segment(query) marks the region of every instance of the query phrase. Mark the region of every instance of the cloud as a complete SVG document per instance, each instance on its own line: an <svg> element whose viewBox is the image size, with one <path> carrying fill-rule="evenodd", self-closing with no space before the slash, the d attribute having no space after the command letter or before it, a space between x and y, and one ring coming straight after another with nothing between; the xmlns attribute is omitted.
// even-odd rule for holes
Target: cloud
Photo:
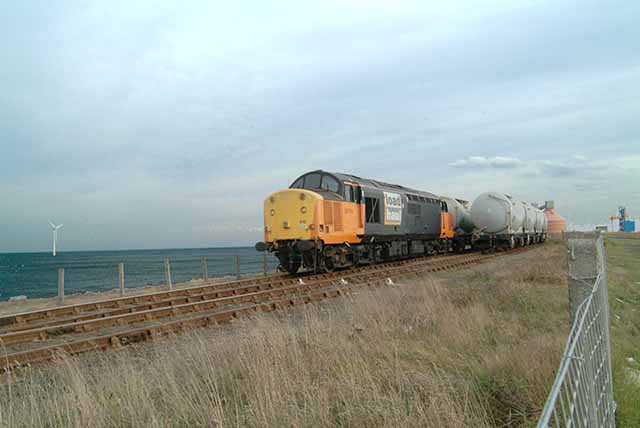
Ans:
<svg viewBox="0 0 640 428"><path fill-rule="evenodd" d="M459 159L449 164L449 166L456 168L485 168L508 169L515 168L524 164L519 158L498 156L492 157L474 156L470 156L465 159Z"/></svg>
<svg viewBox="0 0 640 428"><path fill-rule="evenodd" d="M367 14L362 13L364 2L327 1L318 6L292 0L220 2L194 1L186 6L171 0L106 3L62 1L50 6L13 2L3 9L0 22L4 31L0 46L0 166L0 252L46 249L49 244L48 217L65 224L65 243L69 249L145 248L253 244L261 237L262 201L269 193L287 186L301 173L318 168L341 171L470 199L487 190L510 192L530 201L552 199L574 221L593 224L620 203L640 207L640 149L637 120L640 110L640 27L636 24L640 3L634 1L604 9L596 3L539 1L425 2L367 2Z"/></svg>
<svg viewBox="0 0 640 428"><path fill-rule="evenodd" d="M481 170L492 169L507 170L519 168L524 175L528 177L533 177L542 175L554 178L572 177L589 178L597 177L597 174L611 168L611 163L594 161L583 155L574 155L567 159L554 160L544 159L530 159L526 161L513 157L497 156L493 157L471 156L449 163L449 166L455 168L465 168L471 170Z"/></svg>
<svg viewBox="0 0 640 428"><path fill-rule="evenodd" d="M593 178L599 172L604 171L612 167L609 163L602 163L591 161L586 156L575 155L569 160L546 160L536 161L532 163L539 173L555 178L572 177Z"/></svg>

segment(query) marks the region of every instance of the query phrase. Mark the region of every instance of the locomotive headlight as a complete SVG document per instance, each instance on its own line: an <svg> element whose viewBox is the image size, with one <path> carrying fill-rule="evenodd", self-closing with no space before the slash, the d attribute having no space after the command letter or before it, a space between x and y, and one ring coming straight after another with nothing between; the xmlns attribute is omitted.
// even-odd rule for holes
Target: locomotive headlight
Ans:
<svg viewBox="0 0 640 428"><path fill-rule="evenodd" d="M300 196L300 200L304 200L306 199L306 195L303 193L301 193Z"/></svg>
<svg viewBox="0 0 640 428"><path fill-rule="evenodd" d="M305 214L307 211L307 209L304 205L300 210L302 214Z"/></svg>
<svg viewBox="0 0 640 428"><path fill-rule="evenodd" d="M271 209L270 211L270 215L273 216L275 215L275 209Z"/></svg>
<svg viewBox="0 0 640 428"><path fill-rule="evenodd" d="M274 203L275 201L275 199L272 195L269 199L271 203Z"/></svg>

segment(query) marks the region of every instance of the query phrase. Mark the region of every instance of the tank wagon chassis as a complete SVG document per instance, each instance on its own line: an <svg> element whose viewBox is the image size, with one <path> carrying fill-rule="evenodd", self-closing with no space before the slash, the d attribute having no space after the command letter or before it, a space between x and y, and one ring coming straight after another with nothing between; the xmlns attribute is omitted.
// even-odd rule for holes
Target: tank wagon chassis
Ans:
<svg viewBox="0 0 640 428"><path fill-rule="evenodd" d="M490 250L523 246L543 241L546 236L546 220L541 212L524 202L519 202L506 195L482 194L474 203L470 213L468 202L458 199L437 196L431 193L347 174L333 173L317 170L302 175L287 189L273 193L264 202L264 242L256 243L256 250L273 252L279 260L281 270L294 274L302 268L314 272L328 272L343 268L422 256L476 250Z"/></svg>

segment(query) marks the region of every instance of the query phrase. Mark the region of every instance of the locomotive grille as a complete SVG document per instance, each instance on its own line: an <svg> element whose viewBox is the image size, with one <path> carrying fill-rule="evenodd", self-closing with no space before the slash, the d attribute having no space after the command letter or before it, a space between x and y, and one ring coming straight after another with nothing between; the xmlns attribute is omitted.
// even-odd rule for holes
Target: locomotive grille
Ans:
<svg viewBox="0 0 640 428"><path fill-rule="evenodd" d="M340 232L343 231L342 209L342 204L340 203L333 203L334 228L336 232Z"/></svg>
<svg viewBox="0 0 640 428"><path fill-rule="evenodd" d="M324 201L323 203L324 219L324 224L327 225L333 225L333 216L332 203L329 201Z"/></svg>

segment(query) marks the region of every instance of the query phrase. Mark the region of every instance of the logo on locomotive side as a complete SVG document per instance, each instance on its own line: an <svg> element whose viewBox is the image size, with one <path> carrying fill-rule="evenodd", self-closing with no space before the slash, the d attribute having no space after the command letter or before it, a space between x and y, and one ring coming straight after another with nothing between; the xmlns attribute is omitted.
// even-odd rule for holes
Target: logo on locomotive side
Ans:
<svg viewBox="0 0 640 428"><path fill-rule="evenodd" d="M402 213L402 199L400 194L389 192L384 192L385 212L384 224L397 225L401 225Z"/></svg>

